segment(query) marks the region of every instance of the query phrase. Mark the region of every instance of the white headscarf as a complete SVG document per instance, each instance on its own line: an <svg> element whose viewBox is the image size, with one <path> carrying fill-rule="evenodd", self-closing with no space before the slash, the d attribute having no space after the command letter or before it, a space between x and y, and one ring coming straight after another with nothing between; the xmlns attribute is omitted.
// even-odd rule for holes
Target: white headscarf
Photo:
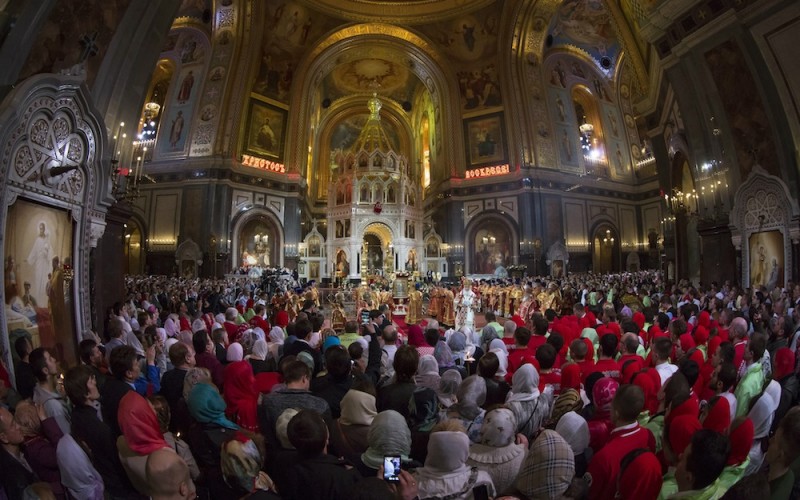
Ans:
<svg viewBox="0 0 800 500"><path fill-rule="evenodd" d="M265 340L259 338L253 343L251 358L261 360L265 360L268 352L268 346Z"/></svg>
<svg viewBox="0 0 800 500"><path fill-rule="evenodd" d="M377 415L376 404L376 398L368 393L351 389L345 395L341 401L341 415L338 421L343 425L372 425L374 419Z"/></svg>
<svg viewBox="0 0 800 500"><path fill-rule="evenodd" d="M590 437L587 421L575 411L571 411L566 413L561 417L556 425L555 431L562 436L572 449L574 454L578 455L582 453L589 447Z"/></svg>
<svg viewBox="0 0 800 500"><path fill-rule="evenodd" d="M256 327L252 329L253 336L257 339L266 340L266 338L265 333L263 329L259 327Z"/></svg>
<svg viewBox="0 0 800 500"><path fill-rule="evenodd" d="M503 351L506 355L507 357L508 353L508 349L506 345L501 339L497 338L493 339L489 345L489 350L492 351L499 350Z"/></svg>
<svg viewBox="0 0 800 500"><path fill-rule="evenodd" d="M170 315L164 323L164 327L169 337L175 337L179 332L179 324L174 321Z"/></svg>
<svg viewBox="0 0 800 500"><path fill-rule="evenodd" d="M226 358L228 362L234 362L243 360L243 349L242 345L236 342L230 344L227 350L227 354Z"/></svg>
<svg viewBox="0 0 800 500"><path fill-rule="evenodd" d="M280 345L284 343L285 337L285 333L282 328L278 326L274 326L270 331L269 336L270 341Z"/></svg>
<svg viewBox="0 0 800 500"><path fill-rule="evenodd" d="M512 389L507 398L507 402L514 402L531 401L536 399L540 396L540 392L538 388L539 382L539 374L532 364L525 364L518 369L514 374L512 378Z"/></svg>
<svg viewBox="0 0 800 500"><path fill-rule="evenodd" d="M199 331L203 331L207 329L205 322L201 319L198 318L192 322L192 332L195 333Z"/></svg>
<svg viewBox="0 0 800 500"><path fill-rule="evenodd" d="M503 378L506 376L508 368L508 352L507 347L501 339L495 338L489 343L489 352L493 352L498 358L500 366L495 376L499 378Z"/></svg>
<svg viewBox="0 0 800 500"><path fill-rule="evenodd" d="M430 434L428 445L428 453L425 462L425 469L429 471L450 473L458 471L466 466L466 462L469 456L469 448L470 442L467 436L464 432L456 431L438 431Z"/></svg>

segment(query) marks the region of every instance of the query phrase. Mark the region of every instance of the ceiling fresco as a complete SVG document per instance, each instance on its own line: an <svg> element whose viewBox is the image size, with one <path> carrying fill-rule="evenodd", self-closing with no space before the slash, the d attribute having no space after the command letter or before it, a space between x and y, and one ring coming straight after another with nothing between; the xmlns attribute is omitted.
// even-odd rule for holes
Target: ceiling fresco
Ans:
<svg viewBox="0 0 800 500"><path fill-rule="evenodd" d="M312 47L319 37L341 22L318 13L298 3L292 2L267 3L264 22L261 59L259 69L253 87L254 92L282 101L287 101L297 62L308 48Z"/></svg>
<svg viewBox="0 0 800 500"><path fill-rule="evenodd" d="M410 25L423 24L453 18L464 14L473 12L495 2L495 0L409 0L405 1L389 0L301 0L305 5L321 11L328 15L353 21L368 21Z"/></svg>
<svg viewBox="0 0 800 500"><path fill-rule="evenodd" d="M463 113L480 111L502 106L502 99L498 74L500 69L497 64L498 42L498 29L499 17L502 10L502 2L496 2L473 14L459 16L453 19L434 23L420 28L423 33L437 44L448 57L458 83Z"/></svg>
<svg viewBox="0 0 800 500"><path fill-rule="evenodd" d="M621 48L611 15L606 8L604 0L565 0L551 21L548 33L547 43L550 50L562 48L576 49L588 56L608 75L612 72L617 63Z"/></svg>

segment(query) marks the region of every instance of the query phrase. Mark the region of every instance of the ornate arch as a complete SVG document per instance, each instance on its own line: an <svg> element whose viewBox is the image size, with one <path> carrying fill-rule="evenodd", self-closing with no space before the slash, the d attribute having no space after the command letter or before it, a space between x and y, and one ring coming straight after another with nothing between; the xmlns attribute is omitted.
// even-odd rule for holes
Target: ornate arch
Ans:
<svg viewBox="0 0 800 500"><path fill-rule="evenodd" d="M751 286L751 271L750 267L751 253L750 237L755 234L772 231L781 232L783 241L784 283L792 277L792 243L800 243L800 211L797 200L791 195L786 184L778 177L772 175L759 165L755 165L749 176L736 192L733 207L730 213L730 226L732 234L732 241L736 249L740 249L742 253L742 286Z"/></svg>
<svg viewBox="0 0 800 500"><path fill-rule="evenodd" d="M443 145L449 149L444 156L453 159L452 166L464 164L463 139L460 133L460 116L454 111L460 109L458 98L458 87L453 74L442 71L448 64L432 43L418 34L401 27L378 23L350 25L336 31L316 45L299 64L295 74L306 76L302 81L296 81L293 85L290 109L295 110L289 118L286 157L287 171L300 172L306 171L308 158L306 140L312 114L312 96L324 78L336 64L336 54L343 50L350 50L367 40L372 44L382 44L397 48L407 55L410 69L430 92L436 112L441 114L442 120L437 123L437 137L443 138Z"/></svg>
<svg viewBox="0 0 800 500"><path fill-rule="evenodd" d="M264 217L275 227L277 239L276 246L278 257L273 265L280 267L284 267L284 251L285 233L284 228L280 221L276 216L274 212L266 208L249 205L241 209L232 216L230 225L231 229L231 261L234 268L239 267L241 257L236 250L239 246L240 235L242 230L247 223L257 217Z"/></svg>
<svg viewBox="0 0 800 500"><path fill-rule="evenodd" d="M90 267L90 252L105 231L107 210L114 201L111 192L110 168L102 165L106 140L105 127L86 86L80 78L49 74L30 77L7 96L0 111L0 164L7 166L0 173L0 226L5 236L8 222L9 208L20 198L68 213L73 226L66 229L71 234L72 284L69 300L75 320L76 345L82 331L91 328ZM4 308L0 313L0 331L7 330L6 315ZM8 351L6 331L0 338L0 347Z"/></svg>
<svg viewBox="0 0 800 500"><path fill-rule="evenodd" d="M472 219L467 225L465 229L466 238L464 247L465 269L468 274L477 274L471 272L474 249L472 248L478 231L485 222L490 221L496 221L507 230L510 237L510 245L511 259L508 265L516 264L519 259L519 232L517 224L513 219L499 211L489 211L480 214Z"/></svg>

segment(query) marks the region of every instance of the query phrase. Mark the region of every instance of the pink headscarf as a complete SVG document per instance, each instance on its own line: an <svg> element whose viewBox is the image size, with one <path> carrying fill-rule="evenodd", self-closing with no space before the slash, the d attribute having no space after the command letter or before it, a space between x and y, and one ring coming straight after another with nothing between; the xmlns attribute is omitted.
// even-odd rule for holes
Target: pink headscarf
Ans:
<svg viewBox="0 0 800 500"><path fill-rule="evenodd" d="M596 382L592 390L593 398L593 402L595 409L595 418L605 418L610 415L612 402L620 384L614 379L607 377L603 377Z"/></svg>

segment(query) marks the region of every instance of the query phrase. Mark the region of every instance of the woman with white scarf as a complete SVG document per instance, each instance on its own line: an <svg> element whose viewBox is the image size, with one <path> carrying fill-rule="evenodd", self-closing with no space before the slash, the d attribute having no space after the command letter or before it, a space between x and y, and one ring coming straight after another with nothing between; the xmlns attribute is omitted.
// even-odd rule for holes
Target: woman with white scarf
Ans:
<svg viewBox="0 0 800 500"><path fill-rule="evenodd" d="M490 342L489 348L489 352L493 352L497 355L500 365L500 366L495 376L497 379L504 380L507 374L508 364L508 349L504 342L501 339L497 338Z"/></svg>
<svg viewBox="0 0 800 500"><path fill-rule="evenodd" d="M282 357L285 338L285 331L279 326L274 326L269 333L269 338L270 342L269 346L270 356L277 360Z"/></svg>
<svg viewBox="0 0 800 500"><path fill-rule="evenodd" d="M517 422L516 432L524 435L530 440L539 430L550 413L551 407L551 396L547 393L541 394L538 388L539 382L539 374L531 364L525 364L514 373L512 380L512 390L507 397L506 405L515 415Z"/></svg>
<svg viewBox="0 0 800 500"><path fill-rule="evenodd" d="M343 456L350 461L356 462L359 456L367 450L369 445L368 436L372 425L377 414L375 396L355 389L350 389L342 399L340 406L342 411L340 417L331 423L330 440L331 452L337 456Z"/></svg>
<svg viewBox="0 0 800 500"><path fill-rule="evenodd" d="M516 444L515 437L516 420L512 411L501 407L492 410L486 413L478 442L471 444L468 463L486 471L490 475L496 490L499 495L511 488L525 459L527 451L527 443Z"/></svg>
<svg viewBox="0 0 800 500"><path fill-rule="evenodd" d="M270 363L267 359L269 352L269 348L267 342L262 339L258 339L254 342L251 353L247 358L252 367L254 375L265 372L275 371L276 367L274 360Z"/></svg>
<svg viewBox="0 0 800 500"><path fill-rule="evenodd" d="M458 421L463 425L468 436L472 443L479 442L481 428L483 424L485 414L485 410L480 407L485 403L486 395L486 384L483 378L473 375L465 379L460 385L456 394L457 400L456 404L452 405L444 414L445 418Z"/></svg>
<svg viewBox="0 0 800 500"><path fill-rule="evenodd" d="M441 378L438 367L438 363L433 355L425 355L420 358L418 371L414 378L416 385L420 387L426 387L436 391L440 390L439 389Z"/></svg>
<svg viewBox="0 0 800 500"><path fill-rule="evenodd" d="M436 391L441 408L442 407L446 409L457 402L456 394L463 380L459 370L451 369L444 372L441 377L439 387Z"/></svg>
<svg viewBox="0 0 800 500"><path fill-rule="evenodd" d="M376 475L378 470L383 464L384 456L400 456L403 463L409 462L409 457L412 441L411 432L405 419L401 414L393 410L387 410L377 414L374 418L368 432L367 439L368 446L366 450L361 456L360 462L356 462L356 467L364 477L372 477Z"/></svg>
<svg viewBox="0 0 800 500"><path fill-rule="evenodd" d="M458 423L450 421L438 424L431 433L428 445L428 452L424 467L417 469L412 473L418 484L418 494L420 499L433 498L472 499L475 488L486 485L488 497L494 497L496 493L491 477L488 473L476 467L467 465L471 442Z"/></svg>
<svg viewBox="0 0 800 500"><path fill-rule="evenodd" d="M457 366L464 366L467 355L467 336L461 331L452 332L447 342L448 346L452 353L453 358Z"/></svg>

